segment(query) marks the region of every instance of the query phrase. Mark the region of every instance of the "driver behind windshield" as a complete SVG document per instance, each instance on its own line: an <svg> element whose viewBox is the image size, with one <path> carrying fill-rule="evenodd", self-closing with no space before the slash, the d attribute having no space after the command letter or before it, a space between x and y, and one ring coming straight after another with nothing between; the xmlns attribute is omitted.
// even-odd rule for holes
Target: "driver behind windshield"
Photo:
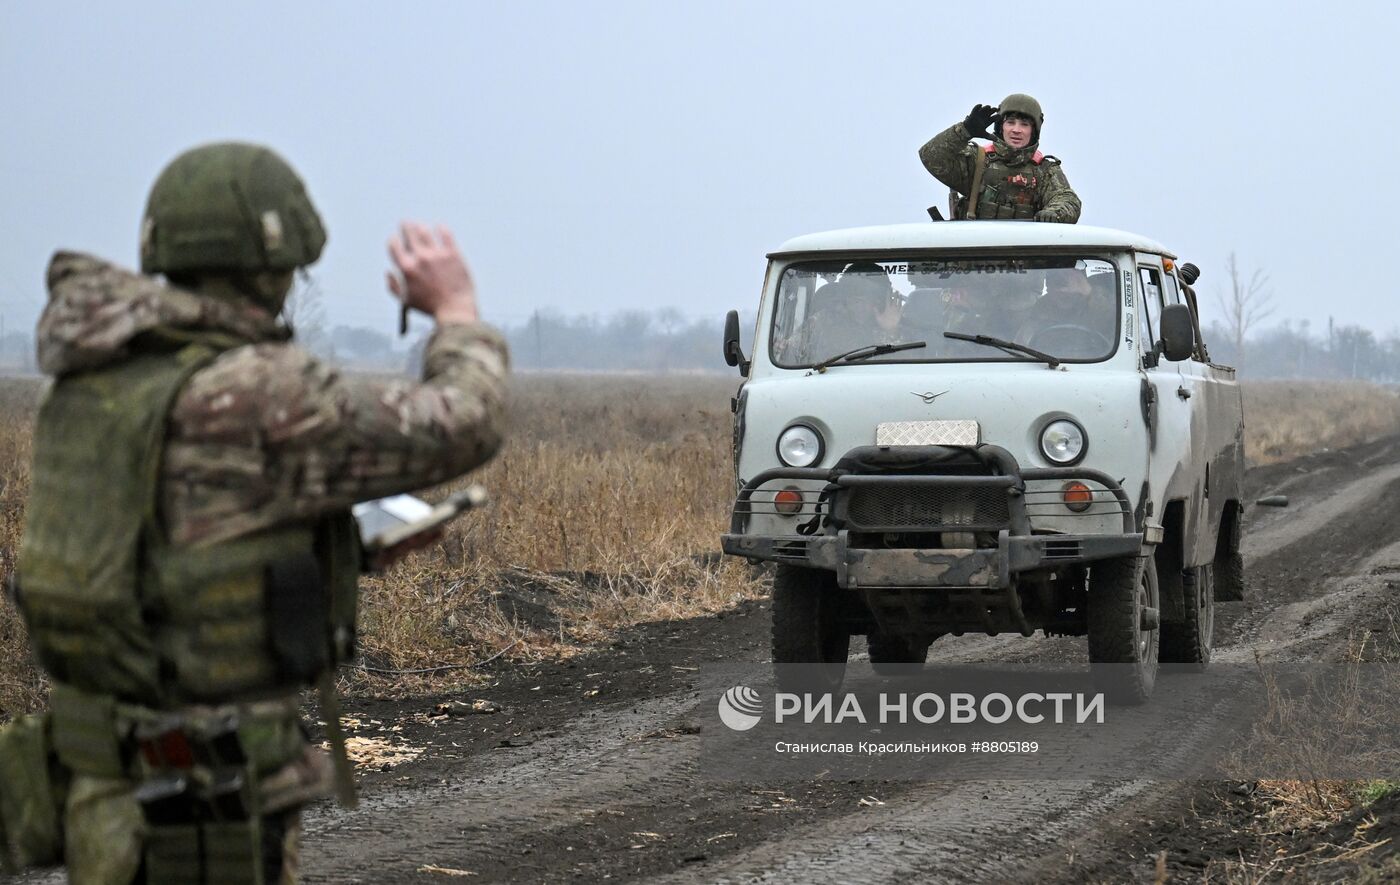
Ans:
<svg viewBox="0 0 1400 885"><path fill-rule="evenodd" d="M1046 293L1035 304L1015 340L1059 356L1078 357L1104 354L1111 348L1116 331L1116 296L1114 274L1102 273L1089 276L1081 269L1060 269L1048 272L1046 278Z"/></svg>
<svg viewBox="0 0 1400 885"><path fill-rule="evenodd" d="M1034 291L1028 288L1027 282L1021 275L985 274L963 275L947 292L947 331L965 334L1007 338L1023 326L1027 312L1034 302ZM952 344L948 345L955 353L976 353L982 348L972 344Z"/></svg>

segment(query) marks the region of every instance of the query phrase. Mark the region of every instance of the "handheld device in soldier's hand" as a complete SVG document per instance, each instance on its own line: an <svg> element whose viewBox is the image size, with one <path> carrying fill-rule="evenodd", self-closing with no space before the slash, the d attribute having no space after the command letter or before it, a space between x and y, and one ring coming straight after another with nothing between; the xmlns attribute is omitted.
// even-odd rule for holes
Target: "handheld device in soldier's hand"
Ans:
<svg viewBox="0 0 1400 885"><path fill-rule="evenodd" d="M398 332L400 337L406 336L409 326L409 320L410 308L407 299L406 293L407 291L406 284L403 284L402 276L398 276L403 289L395 289L396 292L401 292L405 293L401 297ZM406 235L401 234L403 244L407 249L408 243ZM391 289L395 288L391 285Z"/></svg>
<svg viewBox="0 0 1400 885"><path fill-rule="evenodd" d="M490 499L486 490L477 484L452 495L436 506L410 495L398 495L357 504L351 509L360 527L364 571L369 572L381 571L414 550L422 548L440 539L447 524L466 512L486 505Z"/></svg>

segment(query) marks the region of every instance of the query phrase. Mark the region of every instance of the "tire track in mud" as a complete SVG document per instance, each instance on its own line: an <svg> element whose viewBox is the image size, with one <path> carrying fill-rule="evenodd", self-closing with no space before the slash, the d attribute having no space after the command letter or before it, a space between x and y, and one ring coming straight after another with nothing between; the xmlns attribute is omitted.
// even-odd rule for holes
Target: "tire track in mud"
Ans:
<svg viewBox="0 0 1400 885"><path fill-rule="evenodd" d="M473 870L531 866L528 854L521 855L528 834L563 829L604 809L645 802L659 795L684 795L687 784L698 777L693 753L679 757L665 739L643 737L681 707L693 705L699 692L689 690L618 711L607 711L558 738L538 742L522 749L506 749L469 767L491 769L465 778L424 787L394 788L367 795L355 812L332 809L307 821L307 844L352 842L353 850L340 857L307 851L307 882L385 882L412 873L420 864L467 865Z"/></svg>
<svg viewBox="0 0 1400 885"><path fill-rule="evenodd" d="M991 782L814 785L791 812L765 808L756 791L708 780L699 769L698 738L682 733L650 737L727 687L698 678L691 684L624 706L591 708L557 724L567 730L524 747L487 752L460 763L465 773L435 783L373 789L354 813L320 808L307 815L306 882L422 881L419 864L471 869L475 880L658 879L664 881L807 881L896 882L916 876L951 882L1004 879L1073 845L1110 815L1149 808L1174 786L1149 781ZM1325 652L1330 638L1354 623L1374 581L1354 571L1400 561L1400 456L1394 443L1372 448L1369 458L1313 466L1303 473L1262 477L1293 496L1293 508L1277 512L1253 513L1245 548L1250 587L1248 601L1216 610L1218 659L1250 660L1256 649L1274 656L1294 651L1311 658ZM931 660L1060 659L1083 641L970 636L935 644ZM1175 752L1186 753L1211 730L1203 723L1182 736ZM885 805L860 808L855 800L876 788Z"/></svg>

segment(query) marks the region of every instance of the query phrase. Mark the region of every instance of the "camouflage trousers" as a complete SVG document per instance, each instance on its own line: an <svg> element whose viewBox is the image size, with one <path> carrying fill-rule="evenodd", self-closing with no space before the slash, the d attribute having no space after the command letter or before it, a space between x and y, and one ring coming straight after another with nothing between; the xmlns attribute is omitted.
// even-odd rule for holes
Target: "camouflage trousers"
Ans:
<svg viewBox="0 0 1400 885"><path fill-rule="evenodd" d="M65 861L70 882L74 885L142 885L147 881L143 864L148 834L142 811L134 796L135 785L131 780L74 775L68 794L65 812ZM298 881L299 865L300 814L296 808L262 818L262 881L268 885L290 885ZM247 881L257 881L257 873L250 870Z"/></svg>

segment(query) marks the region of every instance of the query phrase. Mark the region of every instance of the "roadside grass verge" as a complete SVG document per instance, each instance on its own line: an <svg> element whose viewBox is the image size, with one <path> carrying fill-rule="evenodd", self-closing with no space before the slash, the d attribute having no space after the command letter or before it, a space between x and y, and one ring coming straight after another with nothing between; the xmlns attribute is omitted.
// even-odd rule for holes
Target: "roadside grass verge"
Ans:
<svg viewBox="0 0 1400 885"><path fill-rule="evenodd" d="M1374 440L1400 431L1400 391L1365 382L1277 381L1258 381L1242 383L1246 428L1245 446L1247 458L1251 464L1275 463L1325 449L1338 449Z"/></svg>
<svg viewBox="0 0 1400 885"><path fill-rule="evenodd" d="M39 380L0 378L0 719L37 709L44 701L45 689L40 673L32 664L23 624L3 590L13 572L22 529L23 512L28 493L31 452L32 425L42 387Z"/></svg>
<svg viewBox="0 0 1400 885"><path fill-rule="evenodd" d="M488 488L493 504L456 522L441 543L366 581L362 602L361 669L346 671L354 690L381 693L438 689L474 679L468 665L508 649L508 658L531 659L569 655L639 622L697 616L726 609L763 592L747 566L717 555L718 537L726 524L733 493L729 401L738 380L712 377L526 376L515 381L510 442L495 462L468 479Z"/></svg>
<svg viewBox="0 0 1400 885"><path fill-rule="evenodd" d="M1239 841L1254 846L1253 853L1209 861L1204 871L1203 882L1256 883L1275 880L1305 882L1400 882L1400 780L1393 779L1400 766L1393 748L1400 721L1400 605L1387 601L1375 622L1379 626L1352 632L1343 656L1346 676L1325 685L1314 685L1302 699L1280 691L1264 665L1265 709L1252 734L1233 753L1240 770L1337 770L1341 767L1390 775L1365 779L1272 779L1234 783L1234 791L1245 799L1218 793L1219 804L1200 821L1208 830L1235 830Z"/></svg>

